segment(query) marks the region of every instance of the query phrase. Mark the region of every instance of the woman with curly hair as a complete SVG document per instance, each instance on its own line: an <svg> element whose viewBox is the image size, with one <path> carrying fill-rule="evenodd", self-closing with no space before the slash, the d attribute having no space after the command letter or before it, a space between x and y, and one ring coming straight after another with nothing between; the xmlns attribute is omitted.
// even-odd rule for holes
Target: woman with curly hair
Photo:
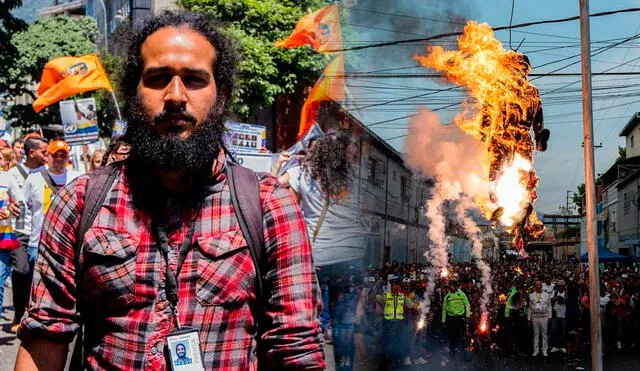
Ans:
<svg viewBox="0 0 640 371"><path fill-rule="evenodd" d="M330 308L329 291L337 292L327 285L331 276L348 274L355 275L361 272L365 255L366 231L362 223L362 211L354 192L355 166L358 154L358 142L347 129L332 129L312 143L305 154L299 160L300 164L289 169L279 179L282 185L289 185L299 201L307 226L307 232L311 241L314 263L318 269L319 280L323 287L323 300L324 308L321 317L321 323L327 339L331 338L329 327L330 319L329 312ZM274 170L275 174L283 162L292 156L284 153Z"/></svg>

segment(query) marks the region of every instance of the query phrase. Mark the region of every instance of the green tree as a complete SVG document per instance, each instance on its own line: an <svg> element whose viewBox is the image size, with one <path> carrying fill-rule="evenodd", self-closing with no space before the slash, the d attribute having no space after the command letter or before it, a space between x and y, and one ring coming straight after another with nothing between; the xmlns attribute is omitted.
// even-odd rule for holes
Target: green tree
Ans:
<svg viewBox="0 0 640 371"><path fill-rule="evenodd" d="M18 53L10 67L6 71L7 80L12 82L12 87L8 93L13 96L24 94L30 95L35 99L34 89L35 85L39 81L45 64L51 59L62 56L78 56L91 53L96 53L97 49L96 45L99 35L94 19L89 17L42 17L21 32L12 34L11 43ZM39 113L35 113L30 105L15 105L7 109L7 118L13 120L12 125L21 127L42 126L60 122L58 105L54 104ZM115 115L115 111L110 93L105 91L96 91L75 96L74 98L95 97L98 111L101 134L108 135ZM122 63L119 57L102 53L102 60L113 84L116 83L118 72L121 68Z"/></svg>
<svg viewBox="0 0 640 371"><path fill-rule="evenodd" d="M577 187L577 191L573 193L572 201L574 205L575 205L577 209L579 214L583 214L583 202L585 195L586 191L586 187L584 183ZM602 184L602 174L598 174L597 178L596 176L595 184L598 185Z"/></svg>
<svg viewBox="0 0 640 371"><path fill-rule="evenodd" d="M619 145L618 150L618 156L615 162L616 163L618 163L626 159L626 148L624 147L620 147Z"/></svg>
<svg viewBox="0 0 640 371"><path fill-rule="evenodd" d="M11 12L22 5L22 0L3 0L0 4L0 92L10 94L14 91L15 84L8 71L15 63L19 55L19 51L12 42L12 37L15 33L23 31L27 28L27 24L23 21L13 16Z"/></svg>
<svg viewBox="0 0 640 371"><path fill-rule="evenodd" d="M275 48L273 42L287 37L294 28L297 20L309 12L329 4L325 0L179 0L178 4L187 9L208 12L215 18L222 21L226 32L236 43L242 57L238 73L238 86L231 100L231 111L241 119L245 119L255 110L272 104L276 96L286 93L291 93L305 86L312 86L326 63L323 56L316 53L308 47L288 49Z"/></svg>

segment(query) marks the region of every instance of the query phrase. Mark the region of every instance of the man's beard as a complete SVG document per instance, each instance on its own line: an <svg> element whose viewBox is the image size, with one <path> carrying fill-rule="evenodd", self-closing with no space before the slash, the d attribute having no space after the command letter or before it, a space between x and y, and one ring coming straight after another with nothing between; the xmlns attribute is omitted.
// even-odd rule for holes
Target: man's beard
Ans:
<svg viewBox="0 0 640 371"><path fill-rule="evenodd" d="M210 175L212 165L219 153L225 128L223 114L219 113L219 104L214 105L203 120L195 129L187 139L180 138L178 132L170 132L164 137L159 135L154 131L152 126L164 121L167 115L182 115L183 120L196 126L196 119L192 114L186 111L164 111L152 118L144 112L140 99L136 96L132 101L127 109L128 129L122 139L132 146L129 157L133 161L161 171L171 171L204 172Z"/></svg>
<svg viewBox="0 0 640 371"><path fill-rule="evenodd" d="M122 140L131 145L126 170L127 176L136 205L144 209L164 206L157 203L173 194L163 187L157 176L157 172L184 172L184 178L193 184L184 195L173 195L192 201L197 201L201 199L212 174L213 161L217 158L222 147L222 139L224 132L224 116L219 108L220 102L214 105L187 139L179 138L179 132L170 132L164 136L157 135L152 126L165 120L167 115L182 115L182 120L189 122L193 125L197 124L195 117L187 111L164 111L153 118L146 114L138 96L131 100L126 112L128 127Z"/></svg>

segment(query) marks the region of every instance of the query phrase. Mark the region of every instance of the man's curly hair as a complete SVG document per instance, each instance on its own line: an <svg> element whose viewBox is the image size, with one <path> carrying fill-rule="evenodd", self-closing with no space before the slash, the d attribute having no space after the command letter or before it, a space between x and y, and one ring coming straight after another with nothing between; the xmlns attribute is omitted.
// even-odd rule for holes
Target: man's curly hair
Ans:
<svg viewBox="0 0 640 371"><path fill-rule="evenodd" d="M335 200L340 198L349 188L349 179L348 175L351 165L350 161L348 157L347 148L352 142L352 135L350 131L346 129L332 129L323 136L317 139L301 164L302 170L318 183L322 192L330 199Z"/></svg>
<svg viewBox="0 0 640 371"><path fill-rule="evenodd" d="M206 37L215 49L215 56L213 69L214 73L214 78L218 92L225 92L228 101L231 97L234 86L234 77L238 60L237 53L229 39L219 31L221 27L216 21L204 14L187 11L172 11L166 10L147 20L133 33L128 43L128 51L120 84L127 103L137 95L137 87L141 77L143 66L141 51L142 45L147 38L156 31L165 27L186 27ZM223 94L217 96L222 99Z"/></svg>

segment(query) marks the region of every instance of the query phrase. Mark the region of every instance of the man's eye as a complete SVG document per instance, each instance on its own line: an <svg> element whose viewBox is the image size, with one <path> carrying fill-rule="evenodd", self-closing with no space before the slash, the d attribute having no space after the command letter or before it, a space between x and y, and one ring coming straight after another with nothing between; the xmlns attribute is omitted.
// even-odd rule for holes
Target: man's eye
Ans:
<svg viewBox="0 0 640 371"><path fill-rule="evenodd" d="M208 79L204 77L197 75L188 75L183 77L183 82L188 89L197 89L205 87L208 83Z"/></svg>
<svg viewBox="0 0 640 371"><path fill-rule="evenodd" d="M168 75L160 74L156 74L158 75L153 75L145 77L145 84L151 87L163 87L170 82L170 78Z"/></svg>

